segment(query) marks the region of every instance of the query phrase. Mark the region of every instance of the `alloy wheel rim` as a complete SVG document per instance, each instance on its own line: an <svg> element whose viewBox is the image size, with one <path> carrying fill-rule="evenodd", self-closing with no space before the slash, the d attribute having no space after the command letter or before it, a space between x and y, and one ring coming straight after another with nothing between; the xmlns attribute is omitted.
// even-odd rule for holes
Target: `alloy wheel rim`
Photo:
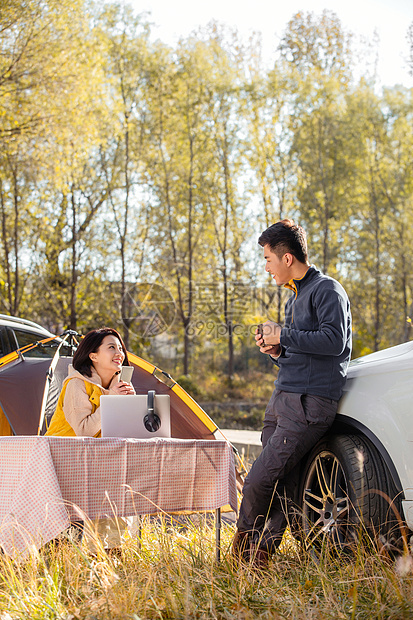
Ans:
<svg viewBox="0 0 413 620"><path fill-rule="evenodd" d="M303 527L307 542L310 545L317 541L321 543L327 536L335 545L343 546L349 542L349 535L348 526L350 506L348 495L348 486L346 476L338 458L332 452L324 450L315 457L308 471L305 482L303 498Z"/></svg>

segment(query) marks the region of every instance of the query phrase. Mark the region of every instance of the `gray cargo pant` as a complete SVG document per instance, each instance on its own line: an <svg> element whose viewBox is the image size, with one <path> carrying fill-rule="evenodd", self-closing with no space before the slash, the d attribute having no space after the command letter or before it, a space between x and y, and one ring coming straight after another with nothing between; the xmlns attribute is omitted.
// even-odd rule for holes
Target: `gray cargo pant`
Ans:
<svg viewBox="0 0 413 620"><path fill-rule="evenodd" d="M297 482L297 465L302 458L326 432L333 423L337 409L337 401L311 395L286 392L275 389L266 408L262 437L263 450L253 464L244 482L243 495L237 526L240 531L250 532L251 540L272 554L280 543L287 524L287 509L294 496L294 488Z"/></svg>

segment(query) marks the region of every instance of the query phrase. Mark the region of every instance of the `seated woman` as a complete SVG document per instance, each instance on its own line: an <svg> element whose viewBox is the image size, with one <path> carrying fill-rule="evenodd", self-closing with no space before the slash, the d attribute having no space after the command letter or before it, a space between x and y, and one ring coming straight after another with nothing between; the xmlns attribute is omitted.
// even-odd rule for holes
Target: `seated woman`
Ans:
<svg viewBox="0 0 413 620"><path fill-rule="evenodd" d="M53 415L46 435L99 437L101 433L100 398L102 394L124 395L135 394L132 384L118 380L122 365L130 365L125 346L120 335L115 329L105 327L89 331L81 341L75 353L59 397L55 413ZM127 526L124 519L105 518L89 523L85 529L87 546L95 553L101 542L105 548L118 547L121 542L121 537ZM72 522L76 539L83 530L83 521ZM135 522L135 518L129 518L130 525Z"/></svg>
<svg viewBox="0 0 413 620"><path fill-rule="evenodd" d="M120 382L118 376L123 365L129 365L126 348L119 333L115 329L105 327L89 331L81 341L73 357L72 364L69 368L68 376L63 385L56 408L47 431L46 435L99 437L101 431L100 408L100 395L105 394L127 395L136 393L133 386L125 382Z"/></svg>

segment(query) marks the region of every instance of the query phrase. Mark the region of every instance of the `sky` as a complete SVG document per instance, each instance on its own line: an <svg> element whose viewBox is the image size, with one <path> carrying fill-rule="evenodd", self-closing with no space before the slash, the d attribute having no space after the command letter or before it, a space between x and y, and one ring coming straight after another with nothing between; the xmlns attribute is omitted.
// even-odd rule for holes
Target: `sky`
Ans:
<svg viewBox="0 0 413 620"><path fill-rule="evenodd" d="M320 15L325 8L336 13L345 29L351 31L357 38L364 37L372 41L376 32L380 40L378 52L377 73L380 86L393 86L398 83L408 87L413 87L413 76L409 75L406 59L410 53L406 37L408 28L413 21L413 0L208 0L204 2L193 0L129 0L138 13L147 12L153 25L153 35L167 44L174 45L180 37L186 37L194 30L214 20L236 28L242 36L246 37L254 31L260 31L262 36L264 60L270 61L279 40L289 20L296 12L311 12Z"/></svg>

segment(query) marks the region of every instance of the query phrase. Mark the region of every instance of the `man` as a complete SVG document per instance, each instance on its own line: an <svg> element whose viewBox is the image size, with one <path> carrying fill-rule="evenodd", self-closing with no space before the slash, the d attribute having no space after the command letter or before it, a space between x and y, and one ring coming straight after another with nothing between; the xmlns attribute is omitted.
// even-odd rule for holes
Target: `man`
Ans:
<svg viewBox="0 0 413 620"><path fill-rule="evenodd" d="M290 220L282 220L272 225L261 234L258 243L264 248L265 268L272 276L278 286L285 286L293 291L285 306L285 326L268 321L263 326L263 336L256 332L256 343L262 353L269 354L279 369L274 391L266 408L262 438L263 450L254 463L245 481L233 549L236 560L251 561L259 568L265 568L269 556L280 544L287 522L284 498L291 498L295 466L326 432L333 422L346 377L351 351L351 318L349 300L343 287L335 280L325 275L309 264L305 230Z"/></svg>

